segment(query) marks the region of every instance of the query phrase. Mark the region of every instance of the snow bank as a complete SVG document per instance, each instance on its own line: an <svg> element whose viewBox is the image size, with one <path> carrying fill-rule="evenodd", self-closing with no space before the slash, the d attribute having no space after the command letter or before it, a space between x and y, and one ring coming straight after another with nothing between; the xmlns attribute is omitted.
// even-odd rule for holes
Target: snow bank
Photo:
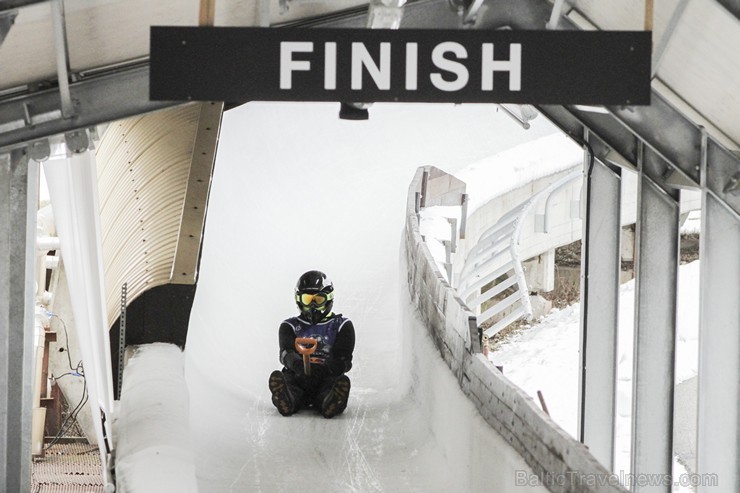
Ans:
<svg viewBox="0 0 740 493"><path fill-rule="evenodd" d="M532 397L536 397L538 390L542 392L552 418L569 433L575 437L577 433L580 304L576 303L562 310L555 310L530 329L514 335L489 356L494 364L503 366L504 374ZM622 285L620 291L618 381L615 470L628 473L630 466L632 369L634 318L634 279ZM676 384L680 383L698 375L698 359L699 260L679 267L676 357ZM674 476L685 472L677 462L674 466ZM695 402L675 402L676 407L684 405L693 406ZM692 491L680 488L673 491Z"/></svg>
<svg viewBox="0 0 740 493"><path fill-rule="evenodd" d="M138 347L125 367L121 400L114 425L116 446L116 461L115 466L118 492L157 493L168 491L185 493L198 491L188 423L189 417L189 397L183 370L184 359L181 350L175 345L159 343Z"/></svg>

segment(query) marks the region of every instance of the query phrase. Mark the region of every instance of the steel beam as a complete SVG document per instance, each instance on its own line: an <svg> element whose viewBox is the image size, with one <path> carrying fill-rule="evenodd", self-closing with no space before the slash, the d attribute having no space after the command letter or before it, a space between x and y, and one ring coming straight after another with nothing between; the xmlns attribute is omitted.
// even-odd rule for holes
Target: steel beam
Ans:
<svg viewBox="0 0 740 493"><path fill-rule="evenodd" d="M66 29L66 20L63 0L51 0L51 9L54 37L56 56L57 76L61 105L61 110L63 118L71 118L74 114L74 109L69 88L69 60Z"/></svg>
<svg viewBox="0 0 740 493"><path fill-rule="evenodd" d="M698 418L697 431L697 472L704 483L697 491L701 493L707 492L736 491L740 484L740 256L737 251L740 244L740 221L734 217L712 195L704 193L702 206L700 302Z"/></svg>
<svg viewBox="0 0 740 493"><path fill-rule="evenodd" d="M0 12L32 5L45 2L50 0L0 0Z"/></svg>
<svg viewBox="0 0 740 493"><path fill-rule="evenodd" d="M0 101L0 150L18 146L33 140L88 127L180 104L182 102L156 101L149 101L149 68L147 64L118 69L105 75L91 76L70 84L71 99L74 103L75 117L66 119L62 118L58 91L53 89L24 95Z"/></svg>
<svg viewBox="0 0 740 493"><path fill-rule="evenodd" d="M12 100L0 101L0 148L55 134L146 112L176 104L172 102L150 102L148 96L148 66L110 74L106 77L83 80L72 84L70 90L78 116L68 120L61 119L58 95L53 91L42 93L26 93ZM610 113L603 115L567 108L565 112L558 111L561 107L544 106L540 108L546 116L565 126L573 124L558 121L554 114L576 120L629 161L636 162L636 141L640 140L665 160L668 165L698 187L700 179L698 171L698 151L702 129L653 89L651 106L609 107ZM496 0L496 8L481 10L475 24L477 29L493 29L507 27L514 29L544 29L552 13L552 3L547 0ZM710 138L707 146L721 156L709 172L716 178L707 180L711 193L740 218L740 196L724 192L727 183L740 166L740 157L726 150L717 142ZM405 8L403 28L446 27L460 27L459 18L447 8L446 0L408 2ZM296 23L303 26L360 27L367 18L366 8ZM0 10L37 3L38 0L0 0ZM561 17L558 28L565 30L578 29L571 20ZM240 102L226 102L228 108ZM733 3L728 0L721 0L723 5Z"/></svg>
<svg viewBox="0 0 740 493"><path fill-rule="evenodd" d="M580 364L578 437L607 469L613 470L614 464L617 369L618 357L617 348L618 328L621 225L620 221L621 201L621 170L596 161L587 151L585 186L585 216L583 224L583 238L581 280L581 295Z"/></svg>
<svg viewBox="0 0 740 493"><path fill-rule="evenodd" d="M26 492L30 490L32 393L34 311L33 310L36 212L38 199L38 164L29 165L26 153L18 150L11 153L0 154L0 491Z"/></svg>
<svg viewBox="0 0 740 493"><path fill-rule="evenodd" d="M723 6L727 11L733 15L740 21L740 3L736 0L717 0L717 2Z"/></svg>
<svg viewBox="0 0 740 493"><path fill-rule="evenodd" d="M638 186L638 214L636 228L637 237L633 379L631 473L636 477L672 477L673 414L677 276L679 249L679 226L680 204L677 192L662 188L648 173L657 163L646 156L645 162L640 163ZM671 492L671 481L647 485L636 480L632 486L633 492Z"/></svg>
<svg viewBox="0 0 740 493"><path fill-rule="evenodd" d="M10 11L6 12L0 12L0 47L13 25L17 15L17 11Z"/></svg>

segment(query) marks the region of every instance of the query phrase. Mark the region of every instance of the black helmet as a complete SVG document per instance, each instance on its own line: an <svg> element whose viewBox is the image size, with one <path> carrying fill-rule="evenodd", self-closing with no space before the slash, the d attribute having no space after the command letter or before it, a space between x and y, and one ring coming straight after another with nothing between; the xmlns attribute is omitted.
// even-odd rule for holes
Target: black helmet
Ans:
<svg viewBox="0 0 740 493"><path fill-rule="evenodd" d="M308 321L315 324L327 317L331 312L334 295L333 293L334 289L332 283L322 271L313 270L305 273L299 278L295 288L295 300L303 318Z"/></svg>

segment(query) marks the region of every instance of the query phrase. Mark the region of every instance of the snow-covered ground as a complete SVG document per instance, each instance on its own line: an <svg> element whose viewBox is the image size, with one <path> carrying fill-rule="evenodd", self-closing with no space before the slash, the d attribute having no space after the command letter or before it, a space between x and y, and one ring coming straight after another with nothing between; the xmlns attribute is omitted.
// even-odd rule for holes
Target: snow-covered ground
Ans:
<svg viewBox="0 0 740 493"><path fill-rule="evenodd" d="M506 376L537 400L537 391L541 391L552 418L573 436L577 436L580 304L576 303L562 310L556 310L540 320L531 328L515 334L488 356L496 365L502 365ZM634 325L634 279L622 285L620 294L618 387L615 470L623 472L624 478L629 472L632 360L632 344ZM699 260L679 267L679 278L676 357L676 384L697 375L698 334ZM674 476L679 477L687 471L677 461L674 465ZM695 401L675 402L676 406L695 405ZM677 492L693 491L679 485L673 490Z"/></svg>
<svg viewBox="0 0 740 493"><path fill-rule="evenodd" d="M556 310L532 324L532 328L515 334L488 356L495 365L503 366L506 376L538 401L538 391L542 392L552 418L573 436L577 434L580 307L578 303L561 310ZM494 198L539 177L547 176L572 166L582 151L562 134L553 134L519 145L475 163L453 174L467 183L471 199L469 213ZM620 299L618 387L615 470L626 478L630 468L630 434L632 363L632 343L634 327L634 279L622 285ZM680 267L679 276L678 325L676 351L676 385L697 375L699 276L699 260ZM460 207L435 206L422 210L420 229L440 270L444 275L445 248L441 241L449 239L450 229L446 217L460 218ZM692 211L682 227L682 233L699 233L700 211ZM681 463L674 462L674 475L678 477L687 472ZM694 400L674 403L677 407L697 405ZM686 487L677 485L674 492L694 491Z"/></svg>
<svg viewBox="0 0 740 493"><path fill-rule="evenodd" d="M400 252L407 188L418 166L431 164L452 172L521 143L557 132L541 117L526 131L489 105L373 105L368 122L338 121L338 104L249 104L225 113L208 212L199 283L191 317L184 368L190 395L190 417L198 482L203 492L258 491L386 491L474 491L520 492L528 489L515 485L516 471L530 471L522 459L483 421L433 347L408 298ZM285 419L271 406L266 378L278 364L277 329L280 321L296 313L292 290L299 275L309 269L325 270L336 286L335 310L353 319L358 332L349 409L340 416L328 421L308 411Z"/></svg>

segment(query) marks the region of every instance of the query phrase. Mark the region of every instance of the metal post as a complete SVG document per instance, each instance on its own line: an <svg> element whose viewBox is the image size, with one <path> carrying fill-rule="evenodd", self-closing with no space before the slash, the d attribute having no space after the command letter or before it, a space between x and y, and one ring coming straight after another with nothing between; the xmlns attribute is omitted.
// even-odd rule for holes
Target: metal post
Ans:
<svg viewBox="0 0 740 493"><path fill-rule="evenodd" d="M466 238L466 227L467 221L468 205L469 201L468 198L468 194L464 193L461 196L461 219L459 235L460 240Z"/></svg>
<svg viewBox="0 0 740 493"><path fill-rule="evenodd" d="M583 226L583 243L581 265L581 326L580 337L581 357L580 364L578 437L581 441L588 446L594 457L612 471L614 466L617 359L621 227L620 222L621 200L621 173L619 169L594 160L588 167L584 183L586 211Z"/></svg>
<svg viewBox="0 0 740 493"><path fill-rule="evenodd" d="M24 148L0 155L0 491L13 491L26 492L30 491L32 393L33 351L33 288L35 257L34 247L38 196L38 165L29 162Z"/></svg>
<svg viewBox="0 0 740 493"><path fill-rule="evenodd" d="M636 277L633 379L631 473L636 477L672 477L673 416L677 276L679 250L679 207L678 192L670 194L660 187L646 174L641 165L638 181L638 211L636 229ZM645 485L636 480L632 486L633 492L671 492L671 481Z"/></svg>
<svg viewBox="0 0 740 493"><path fill-rule="evenodd" d="M705 483L696 491L703 492L737 491L740 481L740 257L737 252L740 241L740 219L723 206L717 199L704 188L702 205L700 303L697 448L697 472ZM702 181L706 181L706 166L703 162Z"/></svg>
<svg viewBox="0 0 740 493"><path fill-rule="evenodd" d="M57 72L61 105L62 118L71 118L75 113L70 91L69 78L69 61L67 40L66 33L66 23L64 9L63 0L52 0L50 3L53 23L56 52Z"/></svg>
<svg viewBox="0 0 740 493"><path fill-rule="evenodd" d="M427 193L427 188L429 173L428 168L425 168L423 172L421 186L420 210L426 207Z"/></svg>
<svg viewBox="0 0 740 493"><path fill-rule="evenodd" d="M127 297L127 283L124 283L121 289L121 300L119 324L119 336L118 357L117 394L119 401L121 398L124 363L124 358L126 335L126 319Z"/></svg>

